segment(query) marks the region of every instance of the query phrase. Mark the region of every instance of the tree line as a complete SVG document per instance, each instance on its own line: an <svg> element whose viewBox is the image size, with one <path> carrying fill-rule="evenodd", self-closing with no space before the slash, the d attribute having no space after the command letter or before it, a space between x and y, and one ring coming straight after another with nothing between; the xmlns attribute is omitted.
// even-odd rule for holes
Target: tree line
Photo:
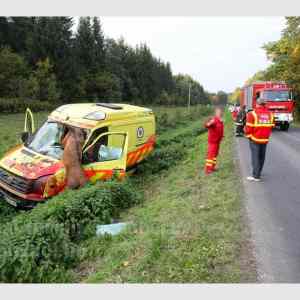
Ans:
<svg viewBox="0 0 300 300"><path fill-rule="evenodd" d="M74 31L74 17L0 17L0 98L6 98L8 102L10 98L35 99L42 101L58 101L63 103L88 101L117 102L125 102L139 104L157 104L180 105L186 104L189 91L191 87L191 104L208 103L210 97L201 84L187 75L173 75L170 64L154 56L146 44L141 44L134 47L129 45L122 39L116 40L109 38L105 38L99 18L95 17L81 17Z"/></svg>

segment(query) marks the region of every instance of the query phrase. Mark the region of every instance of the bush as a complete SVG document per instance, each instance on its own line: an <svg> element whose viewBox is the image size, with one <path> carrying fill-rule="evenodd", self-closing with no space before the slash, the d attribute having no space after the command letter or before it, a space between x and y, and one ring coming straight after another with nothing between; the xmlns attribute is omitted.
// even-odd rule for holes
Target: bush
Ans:
<svg viewBox="0 0 300 300"><path fill-rule="evenodd" d="M212 108L207 106L201 105L197 105L191 107L190 111L187 110L187 108L179 107L181 108L174 108L174 113L169 113L164 112L160 114L156 114L157 116L156 124L157 128L157 132L160 133L170 128L173 128L178 125L183 125L189 121L191 120L195 120L199 119L203 116L207 116L211 114L212 110Z"/></svg>
<svg viewBox="0 0 300 300"><path fill-rule="evenodd" d="M71 240L77 240L82 238L87 225L104 224L111 223L112 219L118 217L121 209L128 208L133 205L139 203L142 199L141 195L137 193L132 184L128 181L123 182L111 181L99 182L95 185L89 184L78 190L67 190L43 204L38 205L34 210L16 217L14 221L21 223L25 223L29 220L39 223L48 222L63 225L68 235Z"/></svg>
<svg viewBox="0 0 300 300"><path fill-rule="evenodd" d="M17 98L9 99L4 98L0 98L0 112L3 113L21 113L25 112L26 108L29 107L33 112L44 111L50 111L57 107L57 103L52 103L54 104L45 101L33 100L26 100Z"/></svg>
<svg viewBox="0 0 300 300"><path fill-rule="evenodd" d="M65 233L63 226L58 224L46 223L33 223L28 220L22 226L13 222L6 227L1 236L0 243L0 280L3 282L12 282L16 283L23 282L48 282L53 281L57 282L66 280L66 269L74 265L78 258L76 246L70 242L68 237Z"/></svg>
<svg viewBox="0 0 300 300"><path fill-rule="evenodd" d="M195 138L206 131L205 127L197 129L191 130L175 136L173 137L164 139L157 142L155 151L142 163L136 168L138 173L154 174L159 172L163 170L166 170L173 166L181 160L183 159L187 152L187 149L191 147L195 142ZM165 127L168 122L166 120L168 115L164 113L161 117L163 121L159 124L164 124ZM182 114L177 111L177 122L183 122L182 119L183 119ZM195 116L199 117L199 111L196 110L196 113L188 114L188 116L194 115L193 118L195 118Z"/></svg>
<svg viewBox="0 0 300 300"><path fill-rule="evenodd" d="M171 167L177 164L186 154L186 149L179 144L177 145L175 144L170 146L162 148L157 148L142 164L138 165L137 170L138 173L153 174L159 173L160 171L169 169Z"/></svg>
<svg viewBox="0 0 300 300"><path fill-rule="evenodd" d="M68 190L45 203L28 212L24 212L17 216L10 222L1 226L2 233L0 243L1 258L0 263L0 280L4 282L57 282L66 280L66 270L74 265L80 258L81 253L77 251L76 242L95 234L95 224L102 224L111 223L113 217L118 217L120 210L138 203L142 200L141 196L128 181L123 182L109 181L93 185L89 185L79 190Z"/></svg>
<svg viewBox="0 0 300 300"><path fill-rule="evenodd" d="M2 224L6 222L11 221L12 218L16 216L17 212L17 210L12 206L8 204L2 198L0 193L0 224Z"/></svg>

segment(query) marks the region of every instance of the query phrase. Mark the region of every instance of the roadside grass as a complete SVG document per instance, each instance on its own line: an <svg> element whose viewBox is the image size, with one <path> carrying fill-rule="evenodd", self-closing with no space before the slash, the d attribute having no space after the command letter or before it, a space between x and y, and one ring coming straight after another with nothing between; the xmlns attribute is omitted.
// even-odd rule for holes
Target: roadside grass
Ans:
<svg viewBox="0 0 300 300"><path fill-rule="evenodd" d="M0 114L0 159L11 147L20 143L20 134L23 130L24 126L24 120L25 114L18 113L20 114ZM48 113L45 112L41 113L34 113L36 123L38 126L42 124L42 122L46 120Z"/></svg>
<svg viewBox="0 0 300 300"><path fill-rule="evenodd" d="M130 226L124 233L115 237L95 238L86 242L86 259L77 269L74 275L78 282L96 283L100 282L113 283L127 282L132 283L151 283L170 282L185 283L214 282L237 282L254 281L255 276L250 268L241 265L243 245L246 243L242 215L240 184L235 171L233 153L234 149L232 123L227 114L225 137L223 141L219 158L219 171L207 177L203 173L207 135L202 135L196 138L189 150L185 160L167 171L151 177L140 183L137 188L145 191L145 202L124 212L121 217L122 221L130 222ZM190 122L190 127L200 126L200 121Z"/></svg>

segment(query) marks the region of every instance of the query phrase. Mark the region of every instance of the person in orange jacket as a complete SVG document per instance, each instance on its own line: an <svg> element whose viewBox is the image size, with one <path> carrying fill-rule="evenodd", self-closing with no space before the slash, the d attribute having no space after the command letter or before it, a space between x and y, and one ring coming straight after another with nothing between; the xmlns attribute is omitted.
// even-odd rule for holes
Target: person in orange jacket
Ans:
<svg viewBox="0 0 300 300"><path fill-rule="evenodd" d="M205 172L207 175L212 173L212 172L216 171L217 157L219 152L221 141L224 135L224 124L222 120L223 113L223 109L220 107L216 107L215 112L215 116L209 120L205 123L205 126L208 130L208 141L207 154L205 166Z"/></svg>
<svg viewBox="0 0 300 300"><path fill-rule="evenodd" d="M264 99L259 98L257 101L258 106L254 110L247 113L245 131L246 136L249 140L251 154L252 172L252 176L248 176L246 180L260 182L261 180L261 173L264 165L267 145L269 141L270 136L272 132L272 128L275 126L273 113L270 112L266 106L266 103Z"/></svg>

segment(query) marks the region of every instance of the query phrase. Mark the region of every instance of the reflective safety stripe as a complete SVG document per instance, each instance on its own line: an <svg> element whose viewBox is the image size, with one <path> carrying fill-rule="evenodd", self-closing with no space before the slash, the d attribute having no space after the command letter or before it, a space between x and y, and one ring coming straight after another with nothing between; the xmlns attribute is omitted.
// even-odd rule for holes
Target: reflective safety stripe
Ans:
<svg viewBox="0 0 300 300"><path fill-rule="evenodd" d="M258 124L246 123L246 126L251 127L273 127L276 125L272 123L273 124L269 123L265 124Z"/></svg>
<svg viewBox="0 0 300 300"><path fill-rule="evenodd" d="M249 136L251 140L258 142L266 143L270 140L268 139L263 139L257 138L252 135Z"/></svg>
<svg viewBox="0 0 300 300"><path fill-rule="evenodd" d="M210 163L206 163L206 166L211 167L214 165Z"/></svg>
<svg viewBox="0 0 300 300"><path fill-rule="evenodd" d="M274 121L274 116L271 112L270 117L270 122L266 123L259 123L258 118L258 117L255 111L253 111L251 112L254 118L254 123L247 122L246 125L247 126L253 128L270 128L275 126ZM245 136L258 143L266 143L270 140L267 138L258 138L253 135L253 134L249 134Z"/></svg>
<svg viewBox="0 0 300 300"><path fill-rule="evenodd" d="M206 162L209 163L215 164L215 160L213 160L207 159Z"/></svg>
<svg viewBox="0 0 300 300"><path fill-rule="evenodd" d="M271 119L269 123L259 123L258 118L258 117L255 111L253 111L251 112L254 117L254 124L247 122L246 125L250 127L274 127L274 114L272 113L270 113Z"/></svg>

